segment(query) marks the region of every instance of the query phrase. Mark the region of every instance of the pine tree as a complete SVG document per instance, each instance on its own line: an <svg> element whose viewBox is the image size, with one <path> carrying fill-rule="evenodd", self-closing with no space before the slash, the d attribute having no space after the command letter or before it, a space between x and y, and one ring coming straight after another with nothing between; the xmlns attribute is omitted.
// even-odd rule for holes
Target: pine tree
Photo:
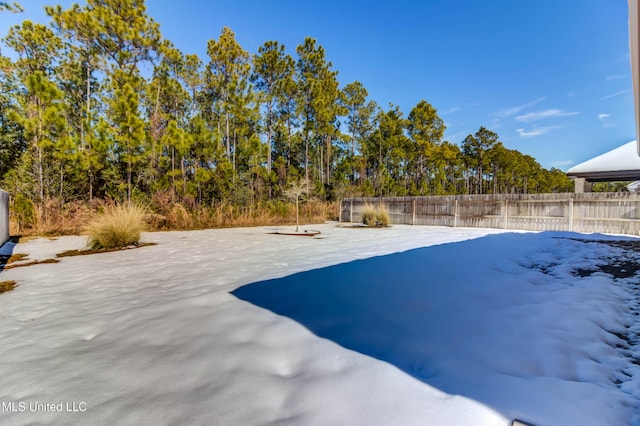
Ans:
<svg viewBox="0 0 640 426"><path fill-rule="evenodd" d="M437 115L437 111L427 102L422 100L412 109L408 117L407 130L412 142L410 173L413 174L413 180L418 188L427 184L424 180L436 175L441 176L443 170L438 170L433 160L436 155L437 148L441 143L445 128L443 120ZM431 165L432 170L428 170Z"/></svg>
<svg viewBox="0 0 640 426"><path fill-rule="evenodd" d="M302 126L305 154L304 153L305 185L309 186L310 149L316 148L317 167L320 181L328 184L330 180L332 141L338 130L336 119L342 112L339 105L340 93L337 80L337 72L331 70L332 64L326 61L324 48L316 43L315 39L307 37L302 45L297 47L298 60L296 64L296 78L298 86L298 95L297 104ZM312 146L312 142L316 142L316 147ZM326 174L323 166L326 162Z"/></svg>
<svg viewBox="0 0 640 426"><path fill-rule="evenodd" d="M259 48L258 54L254 56L253 63L253 70L252 79L259 94L259 102L265 107L264 119L266 131L267 149L267 169L270 173L272 169L272 153L273 149L272 144L273 136L279 117L276 110L278 102L284 95L287 83L291 80L294 72L294 62L292 58L285 53L285 47L274 41L268 41Z"/></svg>
<svg viewBox="0 0 640 426"><path fill-rule="evenodd" d="M38 208L38 214L42 216L46 199L53 194L53 184L55 164L54 150L64 142L63 138L67 137L66 126L66 116L62 100L63 94L52 80L55 71L56 59L59 55L63 43L48 27L25 20L22 25L11 28L4 42L19 55L13 64L14 80L20 87L14 92L17 97L8 115L9 119L23 129L24 138L28 145L27 150L20 160L29 166L23 169L30 169L34 178L29 180L35 184L26 195L35 202ZM8 63L4 59L5 69Z"/></svg>
<svg viewBox="0 0 640 426"><path fill-rule="evenodd" d="M351 173L350 177L351 183L355 183L356 174L359 174L361 184L365 176L365 170L364 166L367 160L365 148L365 142L373 130L372 122L374 113L377 106L373 101L367 101L368 92L358 80L345 86L343 90L343 104L347 112L347 123L351 145L350 148L350 155Z"/></svg>
<svg viewBox="0 0 640 426"><path fill-rule="evenodd" d="M475 172L475 193L480 194L484 193L484 174L488 166L486 152L492 148L498 141L498 135L484 127L482 127L473 135L468 135L463 142L462 147L464 155L468 158L471 166Z"/></svg>
<svg viewBox="0 0 640 426"><path fill-rule="evenodd" d="M27 142L24 136L24 130L20 123L12 118L12 111L18 108L17 100L21 97L19 93L20 87L19 83L12 72L11 62L8 58L0 56L0 180L12 169L17 166L19 158L25 151L27 147Z"/></svg>
<svg viewBox="0 0 640 426"><path fill-rule="evenodd" d="M246 97L249 88L247 79L250 71L249 54L235 41L235 34L227 27L223 27L218 41L212 39L208 43L207 52L210 59L207 69L206 89L208 97L211 117L217 124L218 130L223 127L223 142L226 149L227 160L232 161L233 128L232 128L234 103L242 102Z"/></svg>
<svg viewBox="0 0 640 426"><path fill-rule="evenodd" d="M375 196L405 195L407 189L406 172L409 145L410 141L406 134L407 123L398 106L391 105L389 111L379 111L376 117L376 129L369 138L367 142L367 150L369 154L369 165L372 175Z"/></svg>

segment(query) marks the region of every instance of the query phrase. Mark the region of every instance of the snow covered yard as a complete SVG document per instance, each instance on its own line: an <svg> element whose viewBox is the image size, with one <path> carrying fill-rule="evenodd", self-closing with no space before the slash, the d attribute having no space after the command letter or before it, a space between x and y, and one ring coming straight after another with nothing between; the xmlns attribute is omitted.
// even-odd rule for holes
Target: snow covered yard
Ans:
<svg viewBox="0 0 640 426"><path fill-rule="evenodd" d="M0 424L111 424L472 425L507 425L516 417L538 425L613 425L640 424L639 276L633 269L640 256L633 248L583 240L621 240L617 237L556 233L503 233L497 230L399 226L383 229L349 229L329 224L309 227L323 231L319 238L272 235L273 227L144 234L144 239L158 244L133 250L60 259L60 263L35 265L1 271L0 280L17 280L19 287L0 296ZM30 260L41 260L84 245L84 237L64 237L56 240L36 239L13 247L14 253L28 253Z"/></svg>

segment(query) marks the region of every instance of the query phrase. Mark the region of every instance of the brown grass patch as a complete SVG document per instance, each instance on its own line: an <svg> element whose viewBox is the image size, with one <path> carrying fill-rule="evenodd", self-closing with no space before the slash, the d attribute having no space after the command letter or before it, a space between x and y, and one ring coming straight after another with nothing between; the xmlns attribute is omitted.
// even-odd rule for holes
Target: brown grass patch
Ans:
<svg viewBox="0 0 640 426"><path fill-rule="evenodd" d="M28 254L22 253L13 253L8 259L6 263L7 264L9 264L20 261L25 260L28 258Z"/></svg>
<svg viewBox="0 0 640 426"><path fill-rule="evenodd" d="M16 281L10 280L8 281L0 281L0 294L6 292L14 290L17 286Z"/></svg>
<svg viewBox="0 0 640 426"><path fill-rule="evenodd" d="M23 267L35 265L40 264L44 264L59 263L59 260L50 258L51 259L37 260L36 260L24 263L18 263L8 264L4 266L4 269L10 269L19 267Z"/></svg>
<svg viewBox="0 0 640 426"><path fill-rule="evenodd" d="M155 243L137 243L126 247L118 248L104 249L106 248L98 249L89 249L79 250L75 249L69 250L56 254L56 258L78 256L94 254L103 253L113 252L132 249L149 246L158 245Z"/></svg>
<svg viewBox="0 0 640 426"><path fill-rule="evenodd" d="M28 257L28 255L23 253L13 253L15 254L7 255L0 255L0 268L4 268L6 264L7 265L20 261L26 260Z"/></svg>

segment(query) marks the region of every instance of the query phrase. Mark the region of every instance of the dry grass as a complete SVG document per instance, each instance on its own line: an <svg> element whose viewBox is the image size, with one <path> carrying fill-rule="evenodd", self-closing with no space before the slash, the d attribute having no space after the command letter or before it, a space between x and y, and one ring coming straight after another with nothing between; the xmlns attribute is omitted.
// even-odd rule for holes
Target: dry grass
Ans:
<svg viewBox="0 0 640 426"><path fill-rule="evenodd" d="M212 205L198 205L190 198L177 198L166 192L160 192L153 197L143 219L146 230L186 230L225 227L238 227L280 225L296 225L295 206L293 202L273 201L257 202L249 206L241 207L222 200ZM96 221L100 221L114 206L113 202L95 199L90 203L74 202L65 204L56 198L48 201L42 211L38 210L33 216L19 215L11 207L10 230L11 235L39 236L76 235L87 232ZM337 220L339 215L339 203L335 202L330 203L314 200L299 205L299 219L301 224L323 223L328 220Z"/></svg>
<svg viewBox="0 0 640 426"><path fill-rule="evenodd" d="M375 226L376 220L376 210L374 206L369 204L365 204L362 214L362 223L368 226Z"/></svg>
<svg viewBox="0 0 640 426"><path fill-rule="evenodd" d="M194 225L194 221L191 216L187 210L183 205L179 203L175 203L167 215L167 222L171 224L171 229L192 229Z"/></svg>
<svg viewBox="0 0 640 426"><path fill-rule="evenodd" d="M24 263L16 263L8 264L3 267L3 269L11 269L19 267L23 267L35 265L40 264L48 264L57 263L60 261L56 259L49 258L49 259L40 260L36 260Z"/></svg>
<svg viewBox="0 0 640 426"><path fill-rule="evenodd" d="M25 260L28 258L28 254L22 253L13 253L9 258L6 263L7 265L12 263L20 261Z"/></svg>
<svg viewBox="0 0 640 426"><path fill-rule="evenodd" d="M11 291L17 287L16 281L11 280L9 281L0 281L0 294L6 292Z"/></svg>
<svg viewBox="0 0 640 426"><path fill-rule="evenodd" d="M139 243L122 248L102 249L89 249L79 250L73 249L64 251L56 254L56 258L66 257L70 257L86 255L111 252L131 249L143 247L156 245L156 243Z"/></svg>
<svg viewBox="0 0 640 426"><path fill-rule="evenodd" d="M21 206L12 205L10 209L10 233L13 234L51 236L60 235L79 234L83 228L90 220L93 215L94 208L87 203L78 201L70 202L65 203L61 198L50 198L44 202L42 206L39 206L34 203L30 202Z"/></svg>
<svg viewBox="0 0 640 426"><path fill-rule="evenodd" d="M390 219L388 211L385 205L381 204L376 207L370 204L366 204L363 211L362 216L362 221L364 225L371 227L385 227L389 225Z"/></svg>
<svg viewBox="0 0 640 426"><path fill-rule="evenodd" d="M5 255L0 255L0 270L5 269L8 267L6 266L16 262L26 260L28 257L28 255L23 253L13 253L15 254Z"/></svg>
<svg viewBox="0 0 640 426"><path fill-rule="evenodd" d="M296 221L295 207L294 203L274 202L257 203L253 206L239 207L227 202L222 201L212 206L205 206L195 207L191 210L180 203L176 203L164 213L147 214L146 220L151 229L158 230L185 229L199 229L227 227L243 227L273 225L295 225ZM328 220L337 220L339 207L339 203L328 203L316 201L310 201L299 206L300 222L308 224L315 223L323 223Z"/></svg>
<svg viewBox="0 0 640 426"><path fill-rule="evenodd" d="M378 211L377 218L378 222L377 226L388 226L390 223L390 219L388 211L385 205L381 203L378 207Z"/></svg>
<svg viewBox="0 0 640 426"><path fill-rule="evenodd" d="M88 242L90 249L115 249L137 244L139 242L141 232L145 230L144 218L145 216L145 210L140 206L133 204L124 204L120 205L108 205L103 213L95 217L93 221L88 225L86 232L89 237Z"/></svg>

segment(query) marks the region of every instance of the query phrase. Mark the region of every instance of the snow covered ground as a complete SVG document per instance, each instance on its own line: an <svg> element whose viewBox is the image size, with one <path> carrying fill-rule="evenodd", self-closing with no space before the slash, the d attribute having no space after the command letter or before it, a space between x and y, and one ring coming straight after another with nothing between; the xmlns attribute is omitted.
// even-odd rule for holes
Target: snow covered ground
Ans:
<svg viewBox="0 0 640 426"><path fill-rule="evenodd" d="M62 258L59 263L28 266L1 271L0 281L17 280L19 287L0 296L0 425L50 424L391 425L508 425L515 417L537 425L640 425L640 362L638 289L640 276L628 268L640 260L640 253L620 246L578 240L622 238L564 233L504 233L498 230L397 226L386 229L349 229L330 224L308 227L322 231L318 239L268 234L285 228L269 227L144 234L143 240L158 244L128 251ZM37 239L0 249L29 254L29 260L48 259L65 250L84 247L85 237L63 237L55 240Z"/></svg>

